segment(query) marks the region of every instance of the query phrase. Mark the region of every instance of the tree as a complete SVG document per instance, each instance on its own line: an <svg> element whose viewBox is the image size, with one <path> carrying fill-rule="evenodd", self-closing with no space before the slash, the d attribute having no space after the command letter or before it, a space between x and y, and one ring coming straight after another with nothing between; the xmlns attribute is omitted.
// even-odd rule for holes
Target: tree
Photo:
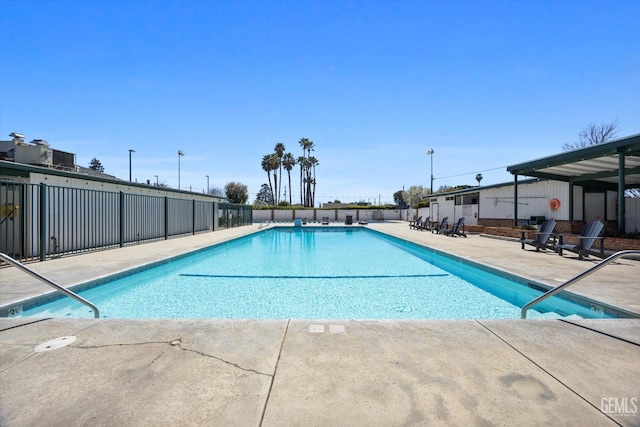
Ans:
<svg viewBox="0 0 640 427"><path fill-rule="evenodd" d="M243 204L248 200L248 193L247 186L243 184L234 182L230 182L226 184L225 189L227 199L232 203Z"/></svg>
<svg viewBox="0 0 640 427"><path fill-rule="evenodd" d="M305 207L312 206L311 201L311 169L312 165L309 159L311 153L314 149L314 143L307 138L300 138L299 143L303 150L303 156L298 159L298 163L300 167L301 175L300 174L301 196L301 202Z"/></svg>
<svg viewBox="0 0 640 427"><path fill-rule="evenodd" d="M272 153L269 158L269 162L268 163L273 174L274 185L272 190L273 194L274 201L277 202L278 198L277 192L279 188L279 181L277 172L280 168L280 160L276 153Z"/></svg>
<svg viewBox="0 0 640 427"><path fill-rule="evenodd" d="M300 177L301 199L301 203L305 206L314 206L315 187L316 183L315 178L315 168L319 163L317 159L311 156L311 151L314 151L315 144L307 138L302 138L298 141L303 150L303 156L298 158L298 163L300 167Z"/></svg>
<svg viewBox="0 0 640 427"><path fill-rule="evenodd" d="M405 192L402 190L398 190L400 191L396 191L393 195L394 203L399 206L406 206L407 204L404 198L404 196Z"/></svg>
<svg viewBox="0 0 640 427"><path fill-rule="evenodd" d="M430 194L429 189L422 187L424 186L411 186L405 193L404 191L403 197L405 201L408 205L412 207L416 207L424 198Z"/></svg>
<svg viewBox="0 0 640 427"><path fill-rule="evenodd" d="M272 160L272 154L268 154L263 156L261 164L263 170L267 173L268 179L268 184L272 195L272 199L274 193L272 184L271 180Z"/></svg>
<svg viewBox="0 0 640 427"><path fill-rule="evenodd" d="M90 161L89 168L90 169L100 172L104 172L104 168L100 161L96 158L95 157Z"/></svg>
<svg viewBox="0 0 640 427"><path fill-rule="evenodd" d="M562 147L563 151L569 151L595 145L601 144L613 139L617 136L617 128L618 124L616 119L612 123L603 123L599 125L592 123L587 127L578 133L578 140L571 143L565 143Z"/></svg>
<svg viewBox="0 0 640 427"><path fill-rule="evenodd" d="M309 206L315 206L315 199L316 183L316 179L315 174L316 166L319 165L319 161L313 156L309 157L309 159L312 170L312 175L310 175L310 185L309 189L310 195L310 202Z"/></svg>
<svg viewBox="0 0 640 427"><path fill-rule="evenodd" d="M280 202L281 186L281 181L282 161L284 153L286 149L283 143L280 142L275 145L274 150L275 154L278 159L278 169L279 173L277 189L277 193L275 199L276 204Z"/></svg>
<svg viewBox="0 0 640 427"><path fill-rule="evenodd" d="M286 170L288 175L289 189L289 204L292 205L292 198L291 175L291 171L297 162L292 153L285 153L282 160L282 165Z"/></svg>
<svg viewBox="0 0 640 427"><path fill-rule="evenodd" d="M209 190L209 194L213 196L221 197L225 197L225 193L224 190L219 187L214 187Z"/></svg>
<svg viewBox="0 0 640 427"><path fill-rule="evenodd" d="M304 156L299 156L297 159L297 164L299 165L300 169L300 204L304 206L304 196L303 177L304 165L306 161L306 157Z"/></svg>
<svg viewBox="0 0 640 427"><path fill-rule="evenodd" d="M274 200L270 189L269 184L263 183L260 190L257 194L254 203L255 206L270 206L274 205Z"/></svg>

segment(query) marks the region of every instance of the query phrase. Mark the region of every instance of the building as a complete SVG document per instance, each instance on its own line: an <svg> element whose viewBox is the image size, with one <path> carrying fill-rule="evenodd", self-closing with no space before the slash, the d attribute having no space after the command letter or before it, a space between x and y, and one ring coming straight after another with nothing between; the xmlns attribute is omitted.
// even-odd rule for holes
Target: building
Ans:
<svg viewBox="0 0 640 427"><path fill-rule="evenodd" d="M606 223L610 233L636 233L640 228L640 200L625 197L625 190L640 188L640 135L633 135L606 143L518 164L507 168L514 176L514 182L472 188L429 196L430 207L420 209L419 215L430 216L432 221L439 221L447 215L451 224L464 215L466 224L509 227L523 223L539 223L545 219L554 219L558 222L557 231L563 233L579 233L585 223L598 220ZM518 181L520 175L534 178Z"/></svg>
<svg viewBox="0 0 640 427"><path fill-rule="evenodd" d="M20 260L38 259L43 260L55 256L120 246L243 225L252 224L252 211L250 206L229 204L225 198L147 184L128 182L94 170L75 166L75 155L52 149L46 141L35 141L26 145L23 135L12 133L13 141L0 141L0 251Z"/></svg>

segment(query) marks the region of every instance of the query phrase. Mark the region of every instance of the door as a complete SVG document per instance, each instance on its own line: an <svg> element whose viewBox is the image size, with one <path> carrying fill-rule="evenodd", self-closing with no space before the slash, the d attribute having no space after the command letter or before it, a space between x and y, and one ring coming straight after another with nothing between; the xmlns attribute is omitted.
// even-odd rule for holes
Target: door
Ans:
<svg viewBox="0 0 640 427"><path fill-rule="evenodd" d="M438 222L440 221L439 216L439 203L431 203L430 206L431 207L430 212L430 220L433 222Z"/></svg>

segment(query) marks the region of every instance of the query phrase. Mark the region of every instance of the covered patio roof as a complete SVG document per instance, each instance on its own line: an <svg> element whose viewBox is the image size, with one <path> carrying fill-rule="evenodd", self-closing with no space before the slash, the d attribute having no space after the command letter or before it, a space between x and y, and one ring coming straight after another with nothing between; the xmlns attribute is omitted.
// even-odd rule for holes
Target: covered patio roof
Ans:
<svg viewBox="0 0 640 427"><path fill-rule="evenodd" d="M575 150L518 164L507 167L507 171L515 175L519 175L570 182L579 185L606 188L615 191L619 186L621 156L624 164L623 173L624 177L623 188L635 188L640 187L640 134L630 136L605 143Z"/></svg>
<svg viewBox="0 0 640 427"><path fill-rule="evenodd" d="M507 167L507 171L514 175L514 195L516 200L514 218L517 218L517 179L518 175L562 181L585 187L604 189L618 192L618 230L624 233L624 218L625 206L624 193L625 189L640 187L640 133L608 142L514 165ZM573 191L570 191L569 217L573 222Z"/></svg>

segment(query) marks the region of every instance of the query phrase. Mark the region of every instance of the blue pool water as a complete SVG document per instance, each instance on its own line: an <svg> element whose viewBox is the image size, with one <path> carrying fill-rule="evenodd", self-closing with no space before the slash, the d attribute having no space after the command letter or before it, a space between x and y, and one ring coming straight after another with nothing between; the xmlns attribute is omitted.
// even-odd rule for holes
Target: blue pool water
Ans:
<svg viewBox="0 0 640 427"><path fill-rule="evenodd" d="M100 307L101 317L122 318L297 318L320 319L445 319L468 318L519 318L521 307L541 292L454 259L367 229L324 228L312 229L274 228L210 248L138 273L84 291L79 294ZM54 317L92 317L92 311L67 297L24 311L21 316ZM554 317L576 314L583 317L593 317L599 315L586 308L555 297L529 311L528 317Z"/></svg>

